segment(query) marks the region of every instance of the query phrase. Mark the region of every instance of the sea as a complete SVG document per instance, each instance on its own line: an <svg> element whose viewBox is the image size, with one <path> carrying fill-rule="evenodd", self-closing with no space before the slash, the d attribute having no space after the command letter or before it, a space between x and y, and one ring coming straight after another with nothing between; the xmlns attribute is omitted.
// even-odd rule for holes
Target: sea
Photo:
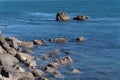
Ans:
<svg viewBox="0 0 120 80"><path fill-rule="evenodd" d="M58 78L54 78L49 75L47 75L50 79L51 80L120 80L120 0L28 0L6 0L4 1L0 1L0 31L2 31L3 35L6 36L13 36L21 40L27 41L38 40L45 40L46 42L46 46L36 46L30 50L33 50L30 54L35 57L38 57L37 61L38 67L47 65L48 63L53 61L53 59L50 59L46 61L42 59L42 56L47 55L49 54L51 50L56 49L60 50L61 52L57 57L69 56L73 59L73 63L66 65L60 66L58 69L61 73L63 76ZM70 21L64 21L60 22L55 20L56 18L56 13L61 11L65 12L71 17ZM55 43L50 43L48 40L52 38L64 38L68 40L68 42L63 44ZM89 19L85 21L77 21L71 19L76 16L78 15L84 15L89 16ZM74 75L70 73L71 69L73 69L74 68L79 69L80 73ZM76 42L75 38L82 36L86 39L84 42ZM66 51L72 54L65 54L65 50Z"/></svg>

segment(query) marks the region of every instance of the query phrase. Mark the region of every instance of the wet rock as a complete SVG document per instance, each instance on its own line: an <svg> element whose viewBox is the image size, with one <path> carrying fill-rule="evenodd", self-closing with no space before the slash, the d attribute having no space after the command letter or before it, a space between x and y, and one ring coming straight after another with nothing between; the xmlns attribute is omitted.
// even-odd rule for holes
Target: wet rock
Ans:
<svg viewBox="0 0 120 80"><path fill-rule="evenodd" d="M54 49L49 53L52 54L56 54L60 52L59 50L55 49Z"/></svg>
<svg viewBox="0 0 120 80"><path fill-rule="evenodd" d="M25 49L21 51L24 53L28 53L32 52L32 51L28 49Z"/></svg>
<svg viewBox="0 0 120 80"><path fill-rule="evenodd" d="M74 68L74 69L71 70L71 73L73 74L77 74L81 71L79 70Z"/></svg>
<svg viewBox="0 0 120 80"><path fill-rule="evenodd" d="M19 72L25 72L25 71L20 65L16 64L11 67L13 68Z"/></svg>
<svg viewBox="0 0 120 80"><path fill-rule="evenodd" d="M58 71L56 71L52 73L52 76L56 78L58 78L62 77L62 74Z"/></svg>
<svg viewBox="0 0 120 80"><path fill-rule="evenodd" d="M68 41L66 39L62 38L57 38L53 39L49 39L50 42L61 43L66 43Z"/></svg>
<svg viewBox="0 0 120 80"><path fill-rule="evenodd" d="M45 74L42 70L34 69L33 71L33 75L37 77L40 77Z"/></svg>
<svg viewBox="0 0 120 80"><path fill-rule="evenodd" d="M46 42L43 40L35 40L32 42L36 45L42 45Z"/></svg>
<svg viewBox="0 0 120 80"><path fill-rule="evenodd" d="M73 62L73 60L69 57L71 56L67 56L63 57L59 59L55 60L55 62L57 62L61 64L68 64Z"/></svg>
<svg viewBox="0 0 120 80"><path fill-rule="evenodd" d="M45 72L50 73L57 71L55 69L55 68L47 66L45 68Z"/></svg>
<svg viewBox="0 0 120 80"><path fill-rule="evenodd" d="M21 46L27 48L32 48L34 46L33 43L34 42L23 42L22 41Z"/></svg>
<svg viewBox="0 0 120 80"><path fill-rule="evenodd" d="M16 58L20 60L18 61L21 61L25 63L28 67L32 69L36 67L37 63L36 65L36 61L35 61L31 58L33 57L28 54L22 53L18 53L17 55L16 53Z"/></svg>
<svg viewBox="0 0 120 80"><path fill-rule="evenodd" d="M88 18L88 16L80 15L76 16L72 19L75 20L81 20L81 21L89 19Z"/></svg>
<svg viewBox="0 0 120 80"><path fill-rule="evenodd" d="M52 62L47 65L50 67L57 68L59 65L57 62Z"/></svg>
<svg viewBox="0 0 120 80"><path fill-rule="evenodd" d="M85 41L85 38L83 37L79 37L75 39L77 40L75 41L81 42Z"/></svg>
<svg viewBox="0 0 120 80"><path fill-rule="evenodd" d="M56 20L59 21L65 21L70 20L70 17L66 14L68 13L62 12L58 12L56 16Z"/></svg>
<svg viewBox="0 0 120 80"><path fill-rule="evenodd" d="M11 67L19 62L17 59L9 54L1 54L0 57L0 65L5 66L11 66Z"/></svg>
<svg viewBox="0 0 120 80"><path fill-rule="evenodd" d="M48 78L42 77L40 78L37 79L39 80L50 80Z"/></svg>
<svg viewBox="0 0 120 80"><path fill-rule="evenodd" d="M47 60L50 58L47 56L43 56L42 59Z"/></svg>

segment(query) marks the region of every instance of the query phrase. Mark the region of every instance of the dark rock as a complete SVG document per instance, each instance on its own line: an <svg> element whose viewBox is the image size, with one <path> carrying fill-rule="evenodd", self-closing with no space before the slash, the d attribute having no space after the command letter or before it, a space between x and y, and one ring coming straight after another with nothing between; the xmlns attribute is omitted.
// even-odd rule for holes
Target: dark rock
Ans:
<svg viewBox="0 0 120 80"><path fill-rule="evenodd" d="M37 79L39 80L50 80L48 78L42 77L40 78Z"/></svg>
<svg viewBox="0 0 120 80"><path fill-rule="evenodd" d="M73 20L81 20L81 21L89 19L88 18L88 16L80 15L75 17L74 16Z"/></svg>
<svg viewBox="0 0 120 80"><path fill-rule="evenodd" d="M64 12L58 12L56 16L56 20L59 21L65 21L70 20L70 17Z"/></svg>
<svg viewBox="0 0 120 80"><path fill-rule="evenodd" d="M49 39L50 42L61 43L66 43L68 41L66 39L62 38L57 38L53 39Z"/></svg>

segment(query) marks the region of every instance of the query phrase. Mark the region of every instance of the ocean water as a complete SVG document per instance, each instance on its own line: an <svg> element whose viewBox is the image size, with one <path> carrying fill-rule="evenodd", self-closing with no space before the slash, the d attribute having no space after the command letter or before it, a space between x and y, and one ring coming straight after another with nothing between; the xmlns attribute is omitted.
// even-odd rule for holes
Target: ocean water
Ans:
<svg viewBox="0 0 120 80"><path fill-rule="evenodd" d="M49 80L104 80L120 80L120 1L118 0L58 0L50 0L26 1L28 0L20 1L14 1L10 0L12 1L0 1L0 29L3 33L3 35L8 36L14 36L22 40L27 41L31 41L37 39L42 39L47 41L48 46L36 46L32 49L33 51L31 55L39 57L37 61L38 65L46 65L49 61L53 60L51 58L48 62L41 59L42 56L49 54L52 49L57 49L61 51L60 55L57 56L59 57L66 56L70 56L74 61L73 63L60 68L59 69L63 75L63 77L59 78L52 78ZM55 21L55 17L57 12L60 12L58 11L63 11L67 12L70 17L72 18L75 16L80 14L90 16L90 19L86 21L78 21L70 20L72 21L59 22ZM49 43L48 40L51 38L58 38L56 37L61 37L65 38L70 42L68 42L64 44L59 44ZM78 68L81 72L78 74L74 75L70 74L70 70L73 68ZM87 40L84 42L76 42L75 39L76 38L80 36L84 36ZM68 55L64 54L64 50L71 52L72 54Z"/></svg>

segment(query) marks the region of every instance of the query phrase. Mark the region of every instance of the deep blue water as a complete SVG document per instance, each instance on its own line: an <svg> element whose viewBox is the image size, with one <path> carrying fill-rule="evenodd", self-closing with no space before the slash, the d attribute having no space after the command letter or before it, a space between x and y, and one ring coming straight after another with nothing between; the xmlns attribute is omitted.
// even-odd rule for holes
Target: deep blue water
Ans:
<svg viewBox="0 0 120 80"><path fill-rule="evenodd" d="M31 54L34 56L38 56L40 57L37 61L39 65L45 65L50 61L45 61L41 59L41 58L41 56L46 55L53 49L58 49L62 51L64 49L72 53L74 53L69 55L74 61L72 64L65 66L59 69L64 76L63 78L59 78L59 80L113 80L120 80L120 1L118 0L66 0L55 1L49 0L47 1L8 1L0 2L0 29L3 33L3 35L8 36L14 36L22 40L28 41L36 39L43 39L47 41L50 38L62 37L68 39L69 41L68 43L64 44L56 44L47 42L48 46L38 47L32 48L33 52ZM59 22L55 21L55 17L57 12L59 12L60 11L64 11L68 13L71 17L71 18L77 15L81 14L85 15L90 16L90 19L86 21L81 21L83 22L78 21L70 20L72 21ZM69 70L73 68L78 68L82 72L76 75L71 75ZM75 41L75 38L80 36L84 36L86 39L86 41L81 43ZM63 52L58 56L67 56ZM56 77L55 79L51 79L54 80L58 80ZM8 25L6 26L3 25Z"/></svg>

